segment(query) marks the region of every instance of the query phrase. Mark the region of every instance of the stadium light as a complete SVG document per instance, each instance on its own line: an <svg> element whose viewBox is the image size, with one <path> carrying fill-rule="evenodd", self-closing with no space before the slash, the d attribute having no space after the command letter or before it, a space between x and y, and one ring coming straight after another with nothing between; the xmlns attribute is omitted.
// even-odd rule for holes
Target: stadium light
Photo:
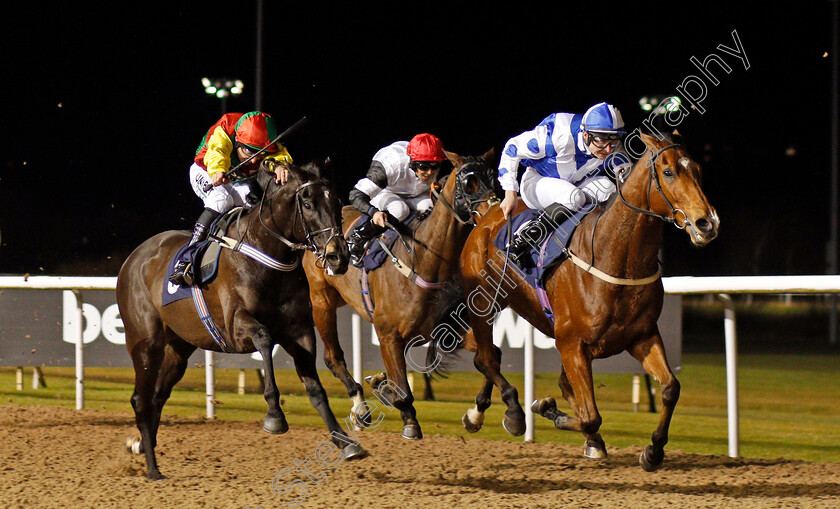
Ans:
<svg viewBox="0 0 840 509"><path fill-rule="evenodd" d="M681 107L682 101L679 96L643 96L638 102L642 111L652 111L656 114L664 114L669 111L676 111Z"/></svg>
<svg viewBox="0 0 840 509"><path fill-rule="evenodd" d="M201 81L206 93L210 95L214 95L221 100L222 114L227 113L227 98L232 95L240 95L243 91L244 86L242 81L237 79L219 78L212 78L204 77Z"/></svg>

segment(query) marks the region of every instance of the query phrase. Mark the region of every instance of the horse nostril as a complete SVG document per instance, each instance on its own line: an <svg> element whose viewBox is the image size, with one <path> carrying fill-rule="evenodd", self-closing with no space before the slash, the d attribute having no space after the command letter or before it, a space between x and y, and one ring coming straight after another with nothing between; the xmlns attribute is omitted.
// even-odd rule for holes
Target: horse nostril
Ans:
<svg viewBox="0 0 840 509"><path fill-rule="evenodd" d="M704 217L699 219L695 222L696 227L702 232L707 233L713 229L713 223L708 218Z"/></svg>

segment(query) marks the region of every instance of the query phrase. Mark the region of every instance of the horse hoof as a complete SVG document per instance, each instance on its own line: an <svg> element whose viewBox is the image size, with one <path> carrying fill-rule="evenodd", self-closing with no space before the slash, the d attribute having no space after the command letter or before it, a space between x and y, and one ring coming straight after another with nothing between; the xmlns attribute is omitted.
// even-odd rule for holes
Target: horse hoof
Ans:
<svg viewBox="0 0 840 509"><path fill-rule="evenodd" d="M143 450L142 443L141 439L136 437L130 437L126 439L125 446L128 453L132 454L137 455L143 454Z"/></svg>
<svg viewBox="0 0 840 509"><path fill-rule="evenodd" d="M283 434L287 432L289 428L287 421L283 418L265 417L263 424L263 430L271 434Z"/></svg>
<svg viewBox="0 0 840 509"><path fill-rule="evenodd" d="M511 419L505 417L502 422L503 428L510 434L517 437L522 436L525 432L525 427L524 422L519 421Z"/></svg>
<svg viewBox="0 0 840 509"><path fill-rule="evenodd" d="M595 441L587 440L584 445L584 456L591 459L596 459L598 460L607 458L607 452L604 444Z"/></svg>
<svg viewBox="0 0 840 509"><path fill-rule="evenodd" d="M549 396L539 400L533 400L531 407L531 411L536 414L540 415L551 420L553 420L557 413L557 408L555 400Z"/></svg>
<svg viewBox="0 0 840 509"><path fill-rule="evenodd" d="M368 451L367 451L357 444L349 444L342 451L344 459L349 460L357 460L365 458L369 455Z"/></svg>
<svg viewBox="0 0 840 509"><path fill-rule="evenodd" d="M422 439L423 435L420 426L416 424L412 424L408 425L404 425L401 436L404 438L411 440L417 440Z"/></svg>
<svg viewBox="0 0 840 509"><path fill-rule="evenodd" d="M479 417L475 419L475 423L470 417L470 410L462 418L462 423L465 430L471 433L476 433L482 428L484 415L479 413Z"/></svg>
<svg viewBox="0 0 840 509"><path fill-rule="evenodd" d="M380 385L387 379L387 375L384 373L378 373L378 374L365 377L365 381L372 389L377 390Z"/></svg>
<svg viewBox="0 0 840 509"><path fill-rule="evenodd" d="M146 476L148 480L153 480L155 481L165 479L165 476L162 475L159 470L155 469L155 470L148 472Z"/></svg>
<svg viewBox="0 0 840 509"><path fill-rule="evenodd" d="M639 462L641 467L647 472L653 472L659 469L662 465L662 460L658 464L654 464L648 461L646 455L646 450L643 450L639 458Z"/></svg>
<svg viewBox="0 0 840 509"><path fill-rule="evenodd" d="M359 431L371 427L372 423L370 408L364 403L360 408L356 409L355 407L351 409L352 417L352 421L354 425L354 430Z"/></svg>

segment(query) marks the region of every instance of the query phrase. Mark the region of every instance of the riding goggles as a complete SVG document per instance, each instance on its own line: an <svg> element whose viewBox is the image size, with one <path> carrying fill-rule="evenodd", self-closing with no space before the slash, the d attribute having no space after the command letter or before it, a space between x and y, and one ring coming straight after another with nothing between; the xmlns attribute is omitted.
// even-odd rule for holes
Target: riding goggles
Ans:
<svg viewBox="0 0 840 509"><path fill-rule="evenodd" d="M616 148L621 142L624 135L617 133L599 133L588 131L589 137L589 142L599 149L606 149L607 147Z"/></svg>
<svg viewBox="0 0 840 509"><path fill-rule="evenodd" d="M438 171L441 167L441 162L411 161L411 168L415 171Z"/></svg>

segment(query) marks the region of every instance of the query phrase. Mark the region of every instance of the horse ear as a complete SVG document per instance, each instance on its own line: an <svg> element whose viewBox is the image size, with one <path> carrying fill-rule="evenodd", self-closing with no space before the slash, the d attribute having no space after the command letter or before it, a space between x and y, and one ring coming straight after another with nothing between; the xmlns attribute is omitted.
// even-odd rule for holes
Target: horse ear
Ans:
<svg viewBox="0 0 840 509"><path fill-rule="evenodd" d="M491 162L495 160L496 155L495 151L495 147L491 147L482 157L488 162Z"/></svg>
<svg viewBox="0 0 840 509"><path fill-rule="evenodd" d="M463 158L459 155L453 152L445 151L444 152L447 158L452 164L456 169L462 165Z"/></svg>
<svg viewBox="0 0 840 509"><path fill-rule="evenodd" d="M672 139L675 141L680 142L683 140L683 136L675 129L672 134Z"/></svg>

